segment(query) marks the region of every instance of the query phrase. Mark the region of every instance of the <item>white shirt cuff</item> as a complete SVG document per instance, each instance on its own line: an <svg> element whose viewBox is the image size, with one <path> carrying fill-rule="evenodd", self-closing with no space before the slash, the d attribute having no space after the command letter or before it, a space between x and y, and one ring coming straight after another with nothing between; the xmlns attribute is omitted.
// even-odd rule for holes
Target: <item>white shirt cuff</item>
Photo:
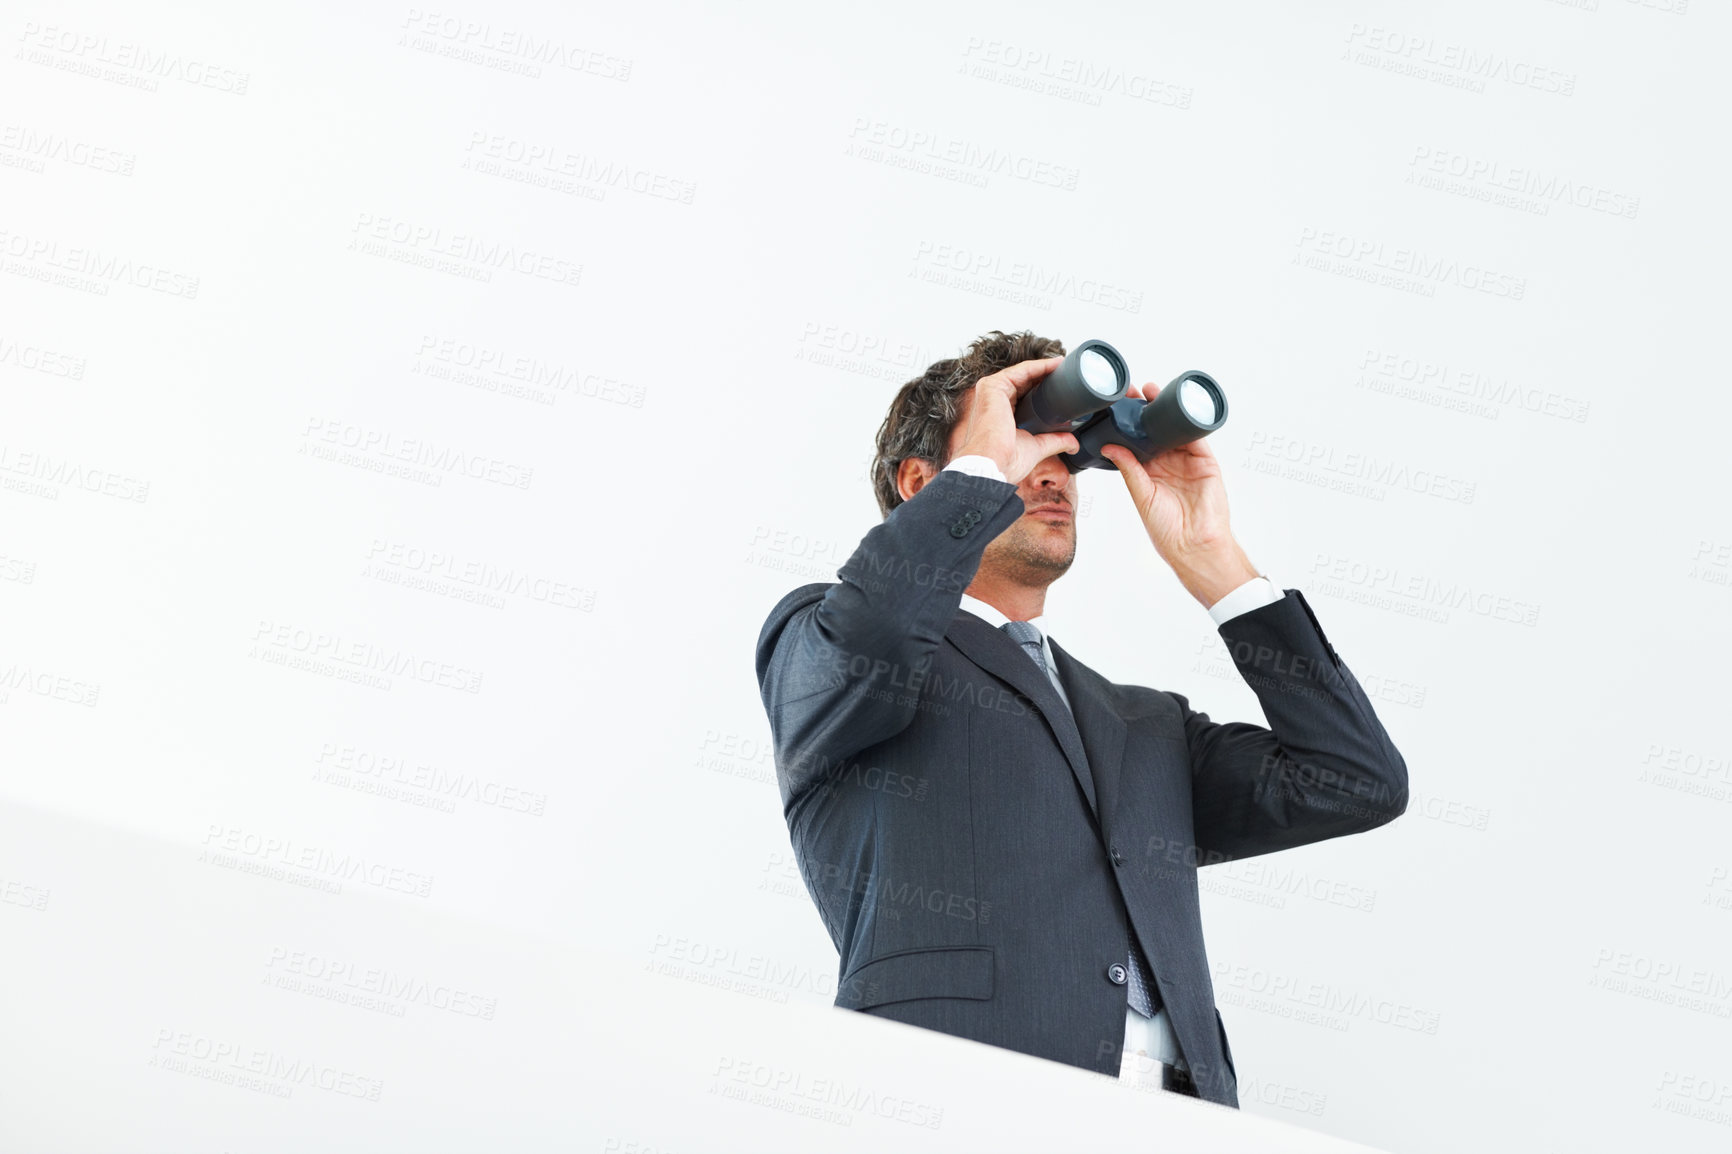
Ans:
<svg viewBox="0 0 1732 1154"><path fill-rule="evenodd" d="M944 467L944 471L954 470L976 476L988 478L1007 483L1007 479L997 465L989 458L983 455L965 455L954 458Z"/></svg>
<svg viewBox="0 0 1732 1154"><path fill-rule="evenodd" d="M1237 587L1209 608L1210 617L1217 626L1234 617L1282 599L1284 595L1266 576L1258 576Z"/></svg>

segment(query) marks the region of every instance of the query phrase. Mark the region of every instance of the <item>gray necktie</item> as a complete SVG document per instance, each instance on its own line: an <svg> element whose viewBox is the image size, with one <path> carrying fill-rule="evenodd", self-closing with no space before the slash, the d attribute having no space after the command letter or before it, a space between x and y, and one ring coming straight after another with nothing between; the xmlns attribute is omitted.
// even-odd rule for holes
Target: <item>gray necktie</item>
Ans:
<svg viewBox="0 0 1732 1154"><path fill-rule="evenodd" d="M1131 1007L1146 1017L1153 1017L1155 1008L1154 997L1154 984L1141 949L1133 938L1130 945L1127 990L1127 998ZM1046 661L1040 629L1030 623L1021 621L1009 621L1001 627L1046 674L1064 700L1064 695L1054 671Z"/></svg>

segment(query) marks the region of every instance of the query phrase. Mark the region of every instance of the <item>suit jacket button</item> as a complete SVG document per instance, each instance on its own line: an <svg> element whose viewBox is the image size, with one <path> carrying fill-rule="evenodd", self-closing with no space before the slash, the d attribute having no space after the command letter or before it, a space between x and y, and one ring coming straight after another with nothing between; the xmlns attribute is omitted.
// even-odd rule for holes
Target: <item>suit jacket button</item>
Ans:
<svg viewBox="0 0 1732 1154"><path fill-rule="evenodd" d="M950 535L954 538L961 538L967 535L969 530L969 526L959 521L950 528Z"/></svg>
<svg viewBox="0 0 1732 1154"><path fill-rule="evenodd" d="M1128 972L1125 965L1114 962L1107 967L1106 974L1109 981L1116 985L1124 985L1128 979Z"/></svg>
<svg viewBox="0 0 1732 1154"><path fill-rule="evenodd" d="M1110 852L1110 857L1112 862L1115 866L1122 865L1125 859L1123 853L1114 846Z"/></svg>

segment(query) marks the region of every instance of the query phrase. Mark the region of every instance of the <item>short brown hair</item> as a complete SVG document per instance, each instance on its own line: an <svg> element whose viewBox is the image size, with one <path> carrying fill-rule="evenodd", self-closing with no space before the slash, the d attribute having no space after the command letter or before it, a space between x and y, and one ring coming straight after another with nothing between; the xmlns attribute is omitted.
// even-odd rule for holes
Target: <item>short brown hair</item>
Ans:
<svg viewBox="0 0 1732 1154"><path fill-rule="evenodd" d="M885 517L903 501L897 487L897 473L903 460L923 458L941 469L948 461L948 441L960 417L961 398L982 378L1023 361L1065 355L1062 341L1038 336L1027 330L1009 334L995 330L975 340L961 356L937 361L920 376L901 386L877 434L872 474L875 495Z"/></svg>

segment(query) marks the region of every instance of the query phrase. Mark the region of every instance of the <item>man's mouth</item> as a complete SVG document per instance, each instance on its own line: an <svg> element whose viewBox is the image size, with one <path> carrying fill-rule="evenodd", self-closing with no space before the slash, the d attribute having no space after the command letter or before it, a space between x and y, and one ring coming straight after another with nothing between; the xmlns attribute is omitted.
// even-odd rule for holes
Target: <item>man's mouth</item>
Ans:
<svg viewBox="0 0 1732 1154"><path fill-rule="evenodd" d="M1040 505L1029 511L1027 515L1033 517L1042 517L1046 519L1071 519L1072 511L1067 502L1048 502Z"/></svg>

